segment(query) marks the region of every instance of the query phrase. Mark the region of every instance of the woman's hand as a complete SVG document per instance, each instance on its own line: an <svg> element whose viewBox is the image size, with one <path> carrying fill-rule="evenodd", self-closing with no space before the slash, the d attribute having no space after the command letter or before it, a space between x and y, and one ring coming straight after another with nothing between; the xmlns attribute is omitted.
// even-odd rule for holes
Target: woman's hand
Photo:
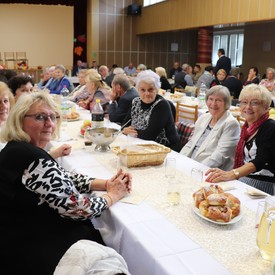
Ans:
<svg viewBox="0 0 275 275"><path fill-rule="evenodd" d="M214 183L225 181L227 181L235 179L235 175L234 175L233 171L224 171L218 168L211 168L205 173L206 177L208 174L208 176L205 181L207 182Z"/></svg>
<svg viewBox="0 0 275 275"><path fill-rule="evenodd" d="M122 132L123 132L123 134L127 135L131 135L136 137L138 136L138 132L137 131L134 127L130 126L129 127L125 127Z"/></svg>
<svg viewBox="0 0 275 275"><path fill-rule="evenodd" d="M111 203L113 204L119 200L124 197L129 193L131 192L132 188L132 177L129 173L125 173L121 168L116 175L106 182L106 187L107 195L111 197L112 202Z"/></svg>
<svg viewBox="0 0 275 275"><path fill-rule="evenodd" d="M50 150L49 154L55 159L61 157L69 155L71 152L71 145L67 144L64 144L59 147L55 149L51 150Z"/></svg>

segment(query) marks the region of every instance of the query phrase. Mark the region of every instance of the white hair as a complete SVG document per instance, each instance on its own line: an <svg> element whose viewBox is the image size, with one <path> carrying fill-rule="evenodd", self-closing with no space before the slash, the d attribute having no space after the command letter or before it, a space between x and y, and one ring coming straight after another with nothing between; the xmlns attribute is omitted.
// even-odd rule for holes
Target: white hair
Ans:
<svg viewBox="0 0 275 275"><path fill-rule="evenodd" d="M145 71L141 71L137 76L136 81L136 86L138 90L138 88L140 83L143 82L147 83L148 84L154 85L157 90L160 89L161 85L160 79L159 75L154 72L151 70L143 70Z"/></svg>

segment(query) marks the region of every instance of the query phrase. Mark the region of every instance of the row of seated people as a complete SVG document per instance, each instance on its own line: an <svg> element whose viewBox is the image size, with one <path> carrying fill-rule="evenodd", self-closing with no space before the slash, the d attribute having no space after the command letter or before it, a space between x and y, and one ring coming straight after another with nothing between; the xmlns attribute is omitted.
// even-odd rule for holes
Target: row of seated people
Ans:
<svg viewBox="0 0 275 275"><path fill-rule="evenodd" d="M271 102L271 93L262 85L253 85L246 85L242 93L239 98L242 116L246 119L247 122L241 131L248 131L240 135L240 128L238 123L229 111L231 100L228 89L220 85L216 85L207 92L206 101L209 112L198 119L193 136L180 152L185 155L205 164L210 167L214 167L229 171L231 171L231 178L235 176L239 171L241 176L247 173L241 170L233 173L234 158L236 146L242 136L248 144L249 149L241 148L237 153L244 152L249 155L242 157L244 163L250 163L256 157L256 153L261 152L257 149L259 145L259 141L255 138L259 135L259 139L273 137L272 127L274 122L268 119L268 125L263 128L269 127L268 135L262 134L262 131L254 132L250 137L250 124L253 125L264 116L268 116L268 106ZM90 109L96 97L104 98L108 97L105 102L106 109L106 113L112 121L122 124L128 123L123 131L126 134L133 134L142 139L153 140L170 147L176 151L180 151L179 137L174 126L174 119L172 106L157 93L161 85L159 76L150 70L146 70L139 73L136 79L135 89L132 87L128 78L123 74L118 74L114 77L112 85L112 90L105 85L100 76L95 70L92 69L87 71L83 71L83 76L89 96L85 100L81 99L78 103L82 107ZM269 169L263 169L262 165L271 162L262 160L254 164L255 171L252 171L247 174L256 173L252 177L254 180L259 178L266 182L274 182L274 170L273 165L267 165ZM273 193L273 184L264 190ZM263 142L269 146L273 146L273 142ZM249 93L245 91L250 91L252 97L248 97ZM262 169L258 170L259 162ZM216 181L217 179L208 178L210 180ZM272 171L267 174L265 170ZM252 183L259 188L260 188L256 183ZM148 86L142 87L144 83ZM243 100L242 94L246 96ZM218 180L223 180L223 178L218 178ZM224 180L230 179L225 177Z"/></svg>
<svg viewBox="0 0 275 275"><path fill-rule="evenodd" d="M41 274L42 267L44 274L52 274L56 266L68 248L78 240L84 238L104 244L98 231L93 228L89 218L96 216L131 191L131 175L121 171L114 177L108 180L91 178L75 173L70 173L58 165L48 153L42 150L56 135L60 123L58 119L60 111L46 92L26 93L18 98L14 106L10 108L12 97L7 85L3 83L0 87L1 118L6 118L2 124L1 139L8 143L0 153L0 171L2 186L0 190L2 199L1 204L6 234L1 240L3 265L2 270L7 271L11 268L10 259L18 259L18 268ZM206 98L209 113L201 116L196 123L194 134L180 152L211 167L206 173L208 182L217 182L238 179L274 195L275 151L275 122L267 117L271 99L271 93L262 85L250 84L243 89L239 97L241 112L246 120L240 134L240 127L229 111L230 103L230 93L226 87L217 85L207 91ZM152 71L146 70L137 75L136 86L139 96L134 98L129 106L129 110L124 119L127 123L123 129L124 134L133 134L140 138L155 141L173 148L179 141L174 122L170 104L158 94L160 86L160 77ZM95 190L104 190L108 193L98 197L90 195ZM20 209L24 209L24 215L18 215L18 203L12 199L20 197ZM50 188L53 178L60 188ZM29 247L32 256L23 252ZM88 199L84 201L81 193L88 195ZM36 184L37 176L44 184ZM16 246L16 250L9 250L11 245ZM45 177L46 173L51 173L52 177ZM88 73L95 74L94 70ZM10 192L8 197L6 189ZM37 248L42 246L43 250Z"/></svg>

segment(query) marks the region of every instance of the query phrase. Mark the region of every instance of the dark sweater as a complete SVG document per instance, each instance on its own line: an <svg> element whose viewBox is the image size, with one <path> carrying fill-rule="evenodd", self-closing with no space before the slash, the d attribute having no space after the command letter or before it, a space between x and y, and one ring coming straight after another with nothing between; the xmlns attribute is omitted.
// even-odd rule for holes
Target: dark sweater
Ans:
<svg viewBox="0 0 275 275"><path fill-rule="evenodd" d="M257 148L256 156L254 160L250 161L256 166L256 171L259 171L263 169L267 169L275 175L275 121L270 119L269 119L259 127L259 129L255 137L255 141ZM271 177L263 176L257 176L249 175L249 177L265 181L274 182L275 182L275 176Z"/></svg>
<svg viewBox="0 0 275 275"><path fill-rule="evenodd" d="M141 101L141 112L149 109L157 100L162 99L153 109L150 116L148 126L146 129L142 130L137 129L138 137L145 140L151 140L155 141L163 129L165 130L165 134L170 144L166 146L168 146L172 149L178 151L179 141L179 137L176 130L174 121L170 105L161 95L157 95L155 101L150 104L146 104ZM133 117L131 112L129 112L124 122L126 122ZM138 97L133 100L140 100Z"/></svg>
<svg viewBox="0 0 275 275"><path fill-rule="evenodd" d="M90 220L84 221L79 221L61 217L54 209L49 207L47 203L41 203L38 195L35 191L37 187L42 185L47 190L53 188L58 189L62 182L58 181L53 165L47 166L47 161L55 163L51 156L45 151L28 143L12 141L7 144L0 154L0 196L1 194L0 206L2 211L1 215L0 230L0 244L1 274L11 274L7 271L12 271L12 274L21 274L23 269L25 274L35 274L48 275L53 274L54 269L65 252L72 244L81 239L85 239L96 240L98 236L102 240L100 234L94 229ZM28 190L22 182L22 177L25 171L33 161L37 162L43 160L45 171L44 176L45 182L34 179L32 186L32 191ZM55 199L49 191L47 199Z"/></svg>

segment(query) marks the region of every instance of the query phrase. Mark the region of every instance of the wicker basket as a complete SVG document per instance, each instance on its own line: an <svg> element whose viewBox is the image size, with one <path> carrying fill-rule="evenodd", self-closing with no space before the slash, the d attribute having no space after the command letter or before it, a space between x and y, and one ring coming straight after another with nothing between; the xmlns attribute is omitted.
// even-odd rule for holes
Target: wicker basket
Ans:
<svg viewBox="0 0 275 275"><path fill-rule="evenodd" d="M124 149L122 149L118 146L116 147L112 147L112 151L119 156L122 163L124 165L128 167L132 167L151 166L161 165L163 163L166 156L171 150L171 149L162 145L156 144L135 144L137 145L130 146Z"/></svg>

